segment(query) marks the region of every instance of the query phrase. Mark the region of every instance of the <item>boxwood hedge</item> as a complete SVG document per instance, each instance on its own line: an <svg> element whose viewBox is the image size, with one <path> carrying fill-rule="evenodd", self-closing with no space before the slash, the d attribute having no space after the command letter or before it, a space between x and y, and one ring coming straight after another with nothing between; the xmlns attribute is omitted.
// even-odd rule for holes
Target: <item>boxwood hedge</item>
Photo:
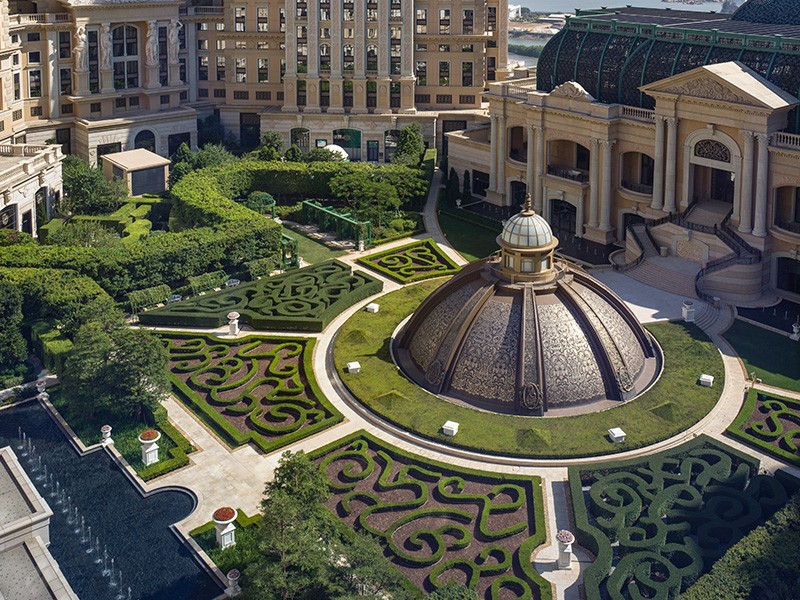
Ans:
<svg viewBox="0 0 800 600"><path fill-rule="evenodd" d="M459 268L441 249L432 239L429 238L402 246L366 256L358 259L358 263L376 271L395 281L404 284L440 276L451 275L457 272Z"/></svg>
<svg viewBox="0 0 800 600"><path fill-rule="evenodd" d="M759 449L768 454L800 467L800 449L797 444L800 440L800 401L763 392L751 388L747 394L743 408L727 429L729 435Z"/></svg>

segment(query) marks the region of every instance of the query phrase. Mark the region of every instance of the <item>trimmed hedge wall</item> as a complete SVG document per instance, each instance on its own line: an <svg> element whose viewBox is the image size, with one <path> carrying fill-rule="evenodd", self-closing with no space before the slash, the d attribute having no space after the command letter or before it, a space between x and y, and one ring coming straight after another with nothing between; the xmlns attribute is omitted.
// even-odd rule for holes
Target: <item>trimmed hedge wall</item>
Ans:
<svg viewBox="0 0 800 600"><path fill-rule="evenodd" d="M424 571L426 583L436 589L445 583L439 578L449 570L468 573L467 586L474 590L481 581L491 578L487 598L498 599L510 590L517 592L516 597L552 600L551 584L540 576L530 561L531 553L546 540L541 478L503 473L499 474L448 465L415 455L384 442L364 431L359 431L309 453L330 478L335 515L343 520L344 529L352 528L367 532L377 538L388 551L396 566L404 573ZM409 533L407 544L399 545L392 534L399 529L426 517L439 522L437 530L424 526ZM494 530L489 522L491 515L518 512L522 520ZM474 543L482 548L480 552L475 548L475 558L452 555ZM377 514L393 515L390 522L383 518L384 527L374 527L369 518ZM491 495L464 491L481 484L491 486ZM503 541L527 531L529 535L522 541ZM362 482L373 477L377 470L379 474L376 481L365 488ZM413 550L422 550L424 545L430 545L431 552L414 555ZM330 467L336 468L335 479L327 472ZM401 490L403 500L393 496ZM442 536L450 536L446 544Z"/></svg>
<svg viewBox="0 0 800 600"><path fill-rule="evenodd" d="M374 270L399 283L404 284L440 276L451 275L459 271L459 267L450 259L432 239L429 238L392 249L362 257L357 260L359 264Z"/></svg>
<svg viewBox="0 0 800 600"><path fill-rule="evenodd" d="M160 332L160 336L169 344L170 368L169 377L176 395L227 443L235 447L251 442L268 454L343 421L343 415L333 407L318 386L313 374L313 349L315 340L304 338L249 336L232 340L223 340L212 335ZM264 409L260 406L261 396L249 394L260 385L257 381L268 382L274 395L271 399L281 409L292 415L301 411L317 420L311 423L298 422L295 427L281 428L279 423L267 430L266 422L259 420ZM308 389L304 389L297 365L286 364L279 368L278 363L295 355L286 348L267 354L252 355L261 344L270 343L299 346L302 355L299 360ZM243 365L249 360L253 362L246 367L249 375L257 372L259 361L266 361L269 366L263 377L252 375L258 379L241 381L235 378L239 366L229 371L230 364ZM209 404L209 399L218 405L225 404L227 412L234 418L246 416L250 431L243 432L228 418ZM244 346L227 364L220 363L210 352L218 352L221 346ZM199 379L191 385L178 376L183 373L192 373L189 379L206 374L213 370L214 380L202 380L208 400L192 385L198 385ZM220 399L219 391L229 392L243 387L241 395L229 401ZM173 346L169 341L176 338L188 340L191 345ZM233 383L227 375L234 378Z"/></svg>
<svg viewBox="0 0 800 600"><path fill-rule="evenodd" d="M140 314L140 323L149 325L203 327L219 327L227 323L226 315L231 311L239 312L243 321L259 330L283 330L321 332L339 314L354 304L383 290L382 282L360 271L352 271L348 265L335 260L321 263L273 277L263 279L179 302Z"/></svg>
<svg viewBox="0 0 800 600"><path fill-rule="evenodd" d="M73 343L57 329L51 320L40 320L31 323L31 340L34 352L42 361L45 368L54 373L62 372L64 362L72 348Z"/></svg>
<svg viewBox="0 0 800 600"><path fill-rule="evenodd" d="M800 440L800 401L758 391L751 388L747 395L742 409L726 431L731 436L759 449L767 454L800 467L800 449L797 444Z"/></svg>
<svg viewBox="0 0 800 600"><path fill-rule="evenodd" d="M647 597L657 600L668 600L684 590L714 563L732 544L782 506L787 501L787 489L777 478L757 474L758 460L703 435L678 447L639 459L601 463L585 467L575 466L568 469L578 542L597 557L584 573L584 589L587 600Z"/></svg>

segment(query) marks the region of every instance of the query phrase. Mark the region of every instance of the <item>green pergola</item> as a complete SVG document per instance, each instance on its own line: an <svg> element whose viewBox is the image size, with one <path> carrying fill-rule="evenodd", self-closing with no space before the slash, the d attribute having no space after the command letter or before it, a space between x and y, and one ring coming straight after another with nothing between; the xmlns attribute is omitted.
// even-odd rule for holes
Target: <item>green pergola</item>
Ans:
<svg viewBox="0 0 800 600"><path fill-rule="evenodd" d="M316 224L322 231L334 231L337 239L353 239L357 245L363 241L365 247L371 246L372 237L372 223L368 221L359 221L353 218L350 213L342 212L332 208L322 206L317 200L310 199L303 201L303 215L306 222Z"/></svg>

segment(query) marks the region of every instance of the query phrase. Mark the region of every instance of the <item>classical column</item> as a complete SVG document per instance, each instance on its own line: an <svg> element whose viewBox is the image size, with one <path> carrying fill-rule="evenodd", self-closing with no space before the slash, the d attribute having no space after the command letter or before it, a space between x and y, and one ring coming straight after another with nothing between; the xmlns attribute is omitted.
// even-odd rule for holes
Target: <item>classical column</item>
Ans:
<svg viewBox="0 0 800 600"><path fill-rule="evenodd" d="M497 172L497 194L505 195L506 184L505 177L505 169L507 149L506 138L506 118L501 115L498 118L498 148L497 161L498 165Z"/></svg>
<svg viewBox="0 0 800 600"><path fill-rule="evenodd" d="M603 140L601 143L603 147L603 161L602 190L600 220L599 228L603 231L608 231L612 230L611 219L612 187L612 148L617 140Z"/></svg>
<svg viewBox="0 0 800 600"><path fill-rule="evenodd" d="M365 60L366 46L366 0L355 0L354 5L355 12L354 14L355 22L354 75L354 79L366 79L366 64Z"/></svg>
<svg viewBox="0 0 800 600"><path fill-rule="evenodd" d="M758 132L755 136L757 141L758 153L758 158L756 182L756 196L753 235L760 237L766 237L767 200L768 192L768 148L769 138L768 134Z"/></svg>
<svg viewBox="0 0 800 600"><path fill-rule="evenodd" d="M653 194L651 208L661 211L664 201L664 137L665 117L656 114L655 119L655 136L654 159Z"/></svg>
<svg viewBox="0 0 800 600"><path fill-rule="evenodd" d="M287 2L286 9L285 61L286 67L284 78L284 104L281 110L284 112L298 112L297 99L297 49L296 26L296 2Z"/></svg>
<svg viewBox="0 0 800 600"><path fill-rule="evenodd" d="M663 210L670 213L676 211L676 172L677 150L677 118L673 117L667 117L667 145L666 168L664 191L664 201Z"/></svg>
<svg viewBox="0 0 800 600"><path fill-rule="evenodd" d="M381 1L378 5L379 41L378 42L378 69L377 92L377 107L373 110L374 114L387 114L391 113L390 100L390 84L389 65L390 57L390 33L387 25L389 22L389 2Z"/></svg>
<svg viewBox="0 0 800 600"><path fill-rule="evenodd" d="M342 43L342 2L331 1L331 37L330 41L331 49L330 96L330 106L327 112L331 114L343 114L345 111L343 104L342 51L341 45ZM355 106L355 93L354 96L354 106L352 111L362 110L366 113L366 106L362 109Z"/></svg>
<svg viewBox="0 0 800 600"><path fill-rule="evenodd" d="M595 228L598 226L599 200L599 161L598 140L593 137L590 141L590 209L588 227Z"/></svg>
<svg viewBox="0 0 800 600"><path fill-rule="evenodd" d="M527 126L526 173L527 193L533 197L534 194L533 190L536 182L535 178L535 166L534 162L535 156L535 145L534 141L535 129L533 125L529 124Z"/></svg>
<svg viewBox="0 0 800 600"><path fill-rule="evenodd" d="M496 158L498 150L498 132L497 134L498 118L496 115L490 115L490 122L491 126L490 131L490 155L492 159L490 162L490 178L489 189L496 192L497 184L497 162ZM444 173L445 182L450 174Z"/></svg>
<svg viewBox="0 0 800 600"><path fill-rule="evenodd" d="M307 33L307 42L308 54L307 58L306 93L306 105L302 111L312 113L320 113L321 109L319 101L320 93L319 64L319 1L310 0L307 5L308 20Z"/></svg>
<svg viewBox="0 0 800 600"><path fill-rule="evenodd" d="M754 132L744 130L739 133L741 133L743 140L743 160L740 190L739 215L739 231L745 233L751 233L752 231L753 173L754 158L753 153L753 144Z"/></svg>
<svg viewBox="0 0 800 600"><path fill-rule="evenodd" d="M399 113L410 114L416 113L416 108L414 102L414 94L416 81L414 59L414 47L415 15L414 3L410 0L402 0L402 25L401 86L401 107Z"/></svg>
<svg viewBox="0 0 800 600"><path fill-rule="evenodd" d="M545 139L543 127L535 125L534 129L536 132L536 177L534 191L534 210L541 214L543 207L543 184L542 179L545 172L546 157L545 144Z"/></svg>

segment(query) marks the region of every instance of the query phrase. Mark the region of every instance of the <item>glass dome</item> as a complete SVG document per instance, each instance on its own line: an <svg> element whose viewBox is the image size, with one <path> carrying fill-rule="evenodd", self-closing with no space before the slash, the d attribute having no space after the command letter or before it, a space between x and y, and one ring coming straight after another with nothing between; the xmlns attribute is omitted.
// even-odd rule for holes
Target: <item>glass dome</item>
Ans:
<svg viewBox="0 0 800 600"><path fill-rule="evenodd" d="M525 210L511 217L504 226L501 235L501 239L511 246L519 248L537 248L546 246L552 243L553 235L551 227L543 217L535 213L526 202Z"/></svg>

